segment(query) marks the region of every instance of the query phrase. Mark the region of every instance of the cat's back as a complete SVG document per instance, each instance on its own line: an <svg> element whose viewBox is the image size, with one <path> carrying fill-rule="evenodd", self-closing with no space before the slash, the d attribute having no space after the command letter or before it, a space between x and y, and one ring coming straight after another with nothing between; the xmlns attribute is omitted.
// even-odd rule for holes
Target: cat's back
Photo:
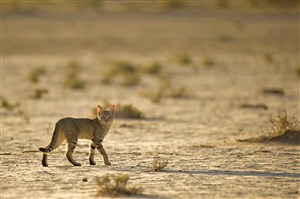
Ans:
<svg viewBox="0 0 300 199"><path fill-rule="evenodd" d="M86 118L78 118L66 117L61 119L56 123L60 128L67 129L74 129L79 130L84 129L89 130L96 127L95 126L94 122L95 123L92 119Z"/></svg>

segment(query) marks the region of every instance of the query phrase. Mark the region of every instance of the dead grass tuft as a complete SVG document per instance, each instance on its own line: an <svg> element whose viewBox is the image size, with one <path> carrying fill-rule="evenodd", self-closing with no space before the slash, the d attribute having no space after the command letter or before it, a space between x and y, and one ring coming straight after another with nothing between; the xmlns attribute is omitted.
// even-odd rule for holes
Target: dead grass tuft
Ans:
<svg viewBox="0 0 300 199"><path fill-rule="evenodd" d="M110 69L103 73L102 78L102 82L108 84L114 81L118 82L118 84L125 86L130 86L137 85L140 81L140 80L137 67L133 64L129 62L125 61L115 61L111 63ZM120 79L119 81L117 80Z"/></svg>
<svg viewBox="0 0 300 199"><path fill-rule="evenodd" d="M215 66L216 62L215 64L214 58L213 60L211 57L206 57L205 59L204 57L203 64L206 68L210 68L214 66Z"/></svg>
<svg viewBox="0 0 300 199"><path fill-rule="evenodd" d="M184 8L185 4L185 2L184 2L185 0L163 0L165 1L161 1L161 5L164 10L170 10Z"/></svg>
<svg viewBox="0 0 300 199"><path fill-rule="evenodd" d="M239 140L236 141L245 142L275 142L291 144L300 144L300 120L295 117L289 117L285 109L284 109L280 112L278 112L278 115L271 117L272 131L271 129L270 135L266 136L262 136L257 138L251 138Z"/></svg>
<svg viewBox="0 0 300 199"><path fill-rule="evenodd" d="M159 62L154 62L148 66L144 69L144 71L146 74L155 75L160 74L162 70L163 67L162 66Z"/></svg>
<svg viewBox="0 0 300 199"><path fill-rule="evenodd" d="M47 72L46 68L43 66L38 66L40 67L33 68L29 73L28 78L29 76L29 81L33 83L38 83L39 81L41 76L46 74Z"/></svg>
<svg viewBox="0 0 300 199"><path fill-rule="evenodd" d="M154 157L152 163L151 167L152 171L157 172L158 172L165 168L168 164L168 160L165 160L161 159L158 155Z"/></svg>
<svg viewBox="0 0 300 199"><path fill-rule="evenodd" d="M183 65L188 65L192 63L192 58L187 54L179 54L181 55L177 55L176 59L178 63L182 64Z"/></svg>
<svg viewBox="0 0 300 199"><path fill-rule="evenodd" d="M10 102L3 96L0 97L1 99L1 108L3 108L10 111L16 109L14 108L18 108L20 105L20 103L19 102L13 103Z"/></svg>
<svg viewBox="0 0 300 199"><path fill-rule="evenodd" d="M115 113L117 118L138 119L144 119L146 118L144 113L137 108L131 104L117 104L116 107L116 113ZM107 109L111 106L112 103L111 103L107 101L106 100L103 104L103 106L106 110ZM93 106L92 111L93 116L98 116L95 114L97 114L95 109Z"/></svg>
<svg viewBox="0 0 300 199"><path fill-rule="evenodd" d="M145 116L143 112L142 112L131 104L127 104L123 105L118 105L118 109L116 113L116 115L120 118L126 118L137 119L141 119L145 118Z"/></svg>
<svg viewBox="0 0 300 199"><path fill-rule="evenodd" d="M98 195L101 196L110 196L114 197L119 196L129 196L141 194L143 191L141 187L128 186L129 176L126 174L120 174L115 176L106 174L106 175L100 178L96 178L97 183L99 187L98 191Z"/></svg>
<svg viewBox="0 0 300 199"><path fill-rule="evenodd" d="M265 61L269 63L274 63L274 58L272 54L270 53L265 53L264 56Z"/></svg>
<svg viewBox="0 0 300 199"><path fill-rule="evenodd" d="M288 117L287 113L285 109L284 109L275 116L271 117L270 122L271 122L273 131L272 132L276 135L281 135L285 133L287 131L298 131L300 134L300 120L295 117Z"/></svg>
<svg viewBox="0 0 300 199"><path fill-rule="evenodd" d="M80 78L81 69L81 65L77 62L73 61L74 62L70 62L66 67L66 74L65 85L67 88L74 89L84 89L86 85L86 82Z"/></svg>
<svg viewBox="0 0 300 199"><path fill-rule="evenodd" d="M40 99L46 94L49 92L48 89L40 88L38 88L34 90L34 94L31 96L33 100L34 99Z"/></svg>
<svg viewBox="0 0 300 199"><path fill-rule="evenodd" d="M166 98L182 98L187 97L189 96L187 91L186 87L182 86L176 87L173 86L169 77L167 76L161 76L160 79L160 83L157 89L151 91L151 90L146 91L148 92L142 92L141 95L145 97L150 99L153 103L158 103L162 100Z"/></svg>
<svg viewBox="0 0 300 199"><path fill-rule="evenodd" d="M300 77L300 66L298 66L297 68L296 66L295 72L298 77Z"/></svg>

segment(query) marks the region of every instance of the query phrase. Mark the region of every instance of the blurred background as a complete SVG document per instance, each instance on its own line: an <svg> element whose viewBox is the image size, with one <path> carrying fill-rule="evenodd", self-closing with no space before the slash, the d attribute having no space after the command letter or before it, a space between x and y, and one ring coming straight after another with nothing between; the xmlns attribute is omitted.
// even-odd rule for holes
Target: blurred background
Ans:
<svg viewBox="0 0 300 199"><path fill-rule="evenodd" d="M299 0L201 0L197 1L191 0L157 0L153 1L116 0L56 1L27 1L11 0L2 2L3 34L3 55L14 54L73 54L92 53L96 54L115 53L130 53L146 55L153 54L157 55L163 52L181 51L191 53L223 53L227 51L234 53L262 53L284 51L296 51L298 46L291 38L297 38L298 30L297 26L299 6Z"/></svg>
<svg viewBox="0 0 300 199"><path fill-rule="evenodd" d="M81 110L86 116L90 111L85 108L104 101L108 104L112 102L133 104L144 111L151 117L159 117L173 112L158 113L163 109L161 102L168 100L175 104L183 101L191 105L181 104L189 111L199 110L206 106L215 111L222 107L231 107L233 102L238 106L244 105L264 108L274 111L281 107L299 107L296 97L298 91L297 82L299 75L299 0L163 0L149 1L125 0L45 1L25 1L11 0L1 2L2 16L2 69L3 86L2 95L7 104L19 104L29 114L56 115L57 110L38 108L33 112L32 107L54 106L63 108L68 107L67 114L81 114ZM285 97L265 99L275 101L266 103L264 97L269 93ZM157 108L154 114L152 105ZM286 97L290 92L292 97ZM73 106L75 98L77 105ZM222 104L225 100L227 105Z"/></svg>

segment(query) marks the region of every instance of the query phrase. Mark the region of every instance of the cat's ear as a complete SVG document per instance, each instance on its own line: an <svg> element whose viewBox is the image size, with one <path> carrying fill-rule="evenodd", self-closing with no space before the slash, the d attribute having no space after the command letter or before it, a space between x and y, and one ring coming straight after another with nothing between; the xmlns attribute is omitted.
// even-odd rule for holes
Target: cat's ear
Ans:
<svg viewBox="0 0 300 199"><path fill-rule="evenodd" d="M114 116L115 113L116 105L112 105L109 110Z"/></svg>
<svg viewBox="0 0 300 199"><path fill-rule="evenodd" d="M97 115L99 115L104 111L100 105L98 105L97 108Z"/></svg>

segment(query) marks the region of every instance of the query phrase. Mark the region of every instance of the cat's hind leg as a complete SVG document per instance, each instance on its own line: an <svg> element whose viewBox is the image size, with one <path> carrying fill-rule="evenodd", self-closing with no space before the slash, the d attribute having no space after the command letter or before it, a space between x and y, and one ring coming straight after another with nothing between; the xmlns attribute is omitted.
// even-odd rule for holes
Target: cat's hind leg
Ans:
<svg viewBox="0 0 300 199"><path fill-rule="evenodd" d="M73 157L73 153L76 147L77 141L78 140L74 141L69 141L71 140L67 141L67 145L68 147L66 155L67 159L75 166L81 166L81 164L75 161Z"/></svg>
<svg viewBox="0 0 300 199"><path fill-rule="evenodd" d="M64 142L65 138L63 134L57 134L59 135L55 137L54 141L53 141L47 145L48 146L44 148L42 147L39 148L40 151L43 152L42 164L44 167L48 167L48 163L47 162L48 156L50 153L51 152L57 148Z"/></svg>
<svg viewBox="0 0 300 199"><path fill-rule="evenodd" d="M90 165L96 165L96 163L94 159L96 146L92 143L94 142L91 142L90 146L89 161Z"/></svg>

